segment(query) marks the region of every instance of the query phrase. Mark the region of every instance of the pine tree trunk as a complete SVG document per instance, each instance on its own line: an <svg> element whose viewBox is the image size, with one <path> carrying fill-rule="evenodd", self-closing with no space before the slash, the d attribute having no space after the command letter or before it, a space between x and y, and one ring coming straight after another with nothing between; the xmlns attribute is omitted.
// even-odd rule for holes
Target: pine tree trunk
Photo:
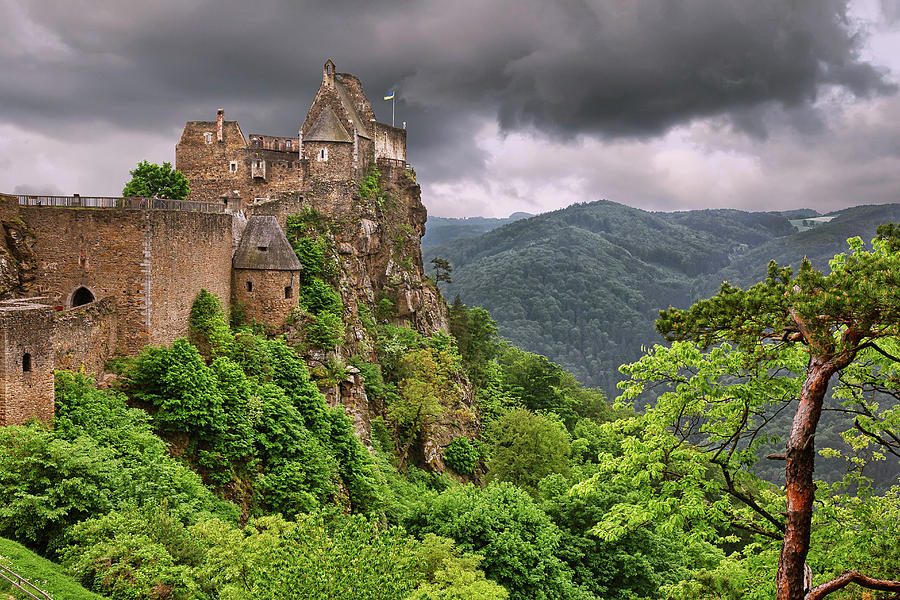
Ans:
<svg viewBox="0 0 900 600"><path fill-rule="evenodd" d="M799 404L786 446L786 472L785 487L787 504L785 537L779 560L776 582L778 600L803 600L807 591L804 579L804 567L809 548L812 513L815 489L813 479L813 472L815 456L814 438L829 380L837 370L832 363L820 357L812 356L807 369L807 374L800 395Z"/></svg>

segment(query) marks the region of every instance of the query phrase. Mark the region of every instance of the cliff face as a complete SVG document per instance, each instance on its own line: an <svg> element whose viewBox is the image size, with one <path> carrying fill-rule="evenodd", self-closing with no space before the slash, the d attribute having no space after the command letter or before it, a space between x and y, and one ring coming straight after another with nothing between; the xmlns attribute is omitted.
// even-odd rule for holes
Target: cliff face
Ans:
<svg viewBox="0 0 900 600"><path fill-rule="evenodd" d="M36 265L33 250L34 235L20 218L0 220L0 300L23 296L31 290L36 276L35 269Z"/></svg>
<svg viewBox="0 0 900 600"><path fill-rule="evenodd" d="M369 441L370 419L383 411L383 407L372 406L364 391L362 378L354 367L340 368L352 356L360 356L371 362L377 362L374 325L379 322L409 326L426 336L449 329L447 306L433 282L425 277L420 242L425 232L426 211L414 173L392 163L382 163L379 179L371 171L367 183L317 181L303 194L285 194L275 200L248 206L248 213L275 215L293 242L302 237L313 239L326 249L333 272L327 281L339 292L343 307L344 339L337 348L326 351L307 343L306 329L310 320L302 317L284 329L289 339L300 348L306 348L306 360L331 405L343 404L354 419L357 432L364 441Z"/></svg>

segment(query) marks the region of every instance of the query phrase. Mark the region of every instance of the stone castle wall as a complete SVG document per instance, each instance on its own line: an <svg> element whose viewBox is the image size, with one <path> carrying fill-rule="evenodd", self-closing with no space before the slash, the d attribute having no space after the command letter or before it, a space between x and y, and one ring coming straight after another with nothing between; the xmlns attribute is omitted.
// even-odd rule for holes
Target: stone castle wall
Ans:
<svg viewBox="0 0 900 600"><path fill-rule="evenodd" d="M32 417L45 421L52 420L54 412L54 388L53 307L24 302L12 305L0 302L0 425L22 424Z"/></svg>
<svg viewBox="0 0 900 600"><path fill-rule="evenodd" d="M143 241L146 260L150 264L145 276L149 293L149 304L147 308L147 327L149 331L149 344L166 346L176 339L187 335L188 320L193 302L202 288L219 296L225 310L229 310L232 247L231 216L226 214L196 213L176 211L147 211ZM136 348L129 348L129 353L133 353Z"/></svg>
<svg viewBox="0 0 900 600"><path fill-rule="evenodd" d="M74 209L43 207L19 207L19 215L35 234L34 247L39 292L50 297L53 303L66 308L71 307L74 290L86 287L96 299L115 296L120 319L118 352L133 355L148 344L166 344L187 333L187 319L194 298L202 287L220 296L227 307L230 295L231 215L162 210Z"/></svg>
<svg viewBox="0 0 900 600"><path fill-rule="evenodd" d="M230 195L237 191L245 205L257 198L269 198L281 192L302 190L303 186L304 169L301 163L298 140L292 138L256 135L251 135L249 145L236 121L224 121L222 127L222 140L217 137L218 124L214 121L199 121L186 124L175 152L175 168L182 172L190 181L191 191L188 199L193 201L222 202L222 195Z"/></svg>
<svg viewBox="0 0 900 600"><path fill-rule="evenodd" d="M381 123L375 123L374 146L376 155L379 159L384 158L393 160L406 161L406 130Z"/></svg>
<svg viewBox="0 0 900 600"><path fill-rule="evenodd" d="M82 371L95 375L102 374L105 363L115 355L119 317L116 307L116 298L108 297L87 304L54 314L55 323L53 329L55 356L55 368L59 370Z"/></svg>
<svg viewBox="0 0 900 600"><path fill-rule="evenodd" d="M296 272L272 270L234 269L232 276L232 298L242 309L248 318L276 330L282 327L294 308L298 306L299 281Z"/></svg>

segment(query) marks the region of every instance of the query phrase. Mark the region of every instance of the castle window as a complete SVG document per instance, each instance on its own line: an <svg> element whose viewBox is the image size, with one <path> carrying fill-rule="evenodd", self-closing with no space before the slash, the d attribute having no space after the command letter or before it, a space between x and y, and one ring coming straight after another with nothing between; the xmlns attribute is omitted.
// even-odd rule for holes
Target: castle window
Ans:
<svg viewBox="0 0 900 600"><path fill-rule="evenodd" d="M323 148L321 149L320 149L317 156L317 160L321 162L326 162L328 159L328 153L327 148Z"/></svg>
<svg viewBox="0 0 900 600"><path fill-rule="evenodd" d="M207 144L211 144L212 140L212 133L210 132L206 132L204 135L205 141Z"/></svg>
<svg viewBox="0 0 900 600"><path fill-rule="evenodd" d="M262 252L267 252L268 248L267 246L257 246L258 250Z"/></svg>
<svg viewBox="0 0 900 600"><path fill-rule="evenodd" d="M285 144L285 148L288 152L289 151L292 149L292 140L286 140Z"/></svg>
<svg viewBox="0 0 900 600"><path fill-rule="evenodd" d="M22 358L22 366L23 372L32 372L32 358L30 353L25 353Z"/></svg>
<svg viewBox="0 0 900 600"><path fill-rule="evenodd" d="M292 296L292 286L287 286L284 288L285 298L289 300Z"/></svg>
<svg viewBox="0 0 900 600"><path fill-rule="evenodd" d="M231 161L230 164L230 171L234 174L237 170L238 165L237 161Z"/></svg>
<svg viewBox="0 0 900 600"><path fill-rule="evenodd" d="M252 281L248 280L246 283L246 287L248 292L252 292L253 288Z"/></svg>
<svg viewBox="0 0 900 600"><path fill-rule="evenodd" d="M75 307L94 302L95 298L93 293L87 287L80 287L73 293L71 304L73 308Z"/></svg>

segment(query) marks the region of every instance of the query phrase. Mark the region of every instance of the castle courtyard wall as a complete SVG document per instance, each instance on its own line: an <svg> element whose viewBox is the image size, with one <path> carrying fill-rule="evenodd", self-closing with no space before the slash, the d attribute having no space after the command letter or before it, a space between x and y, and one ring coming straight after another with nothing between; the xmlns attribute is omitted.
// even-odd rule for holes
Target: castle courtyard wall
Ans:
<svg viewBox="0 0 900 600"><path fill-rule="evenodd" d="M84 286L98 299L110 296L116 297L119 316L118 353L135 354L148 344L166 344L187 333L187 320L194 297L202 287L219 295L227 307L230 294L231 215L165 210L75 209L48 207L19 207L19 215L35 233L34 250L37 261L37 277L42 295L50 296L54 304L67 308L71 307L73 291Z"/></svg>

